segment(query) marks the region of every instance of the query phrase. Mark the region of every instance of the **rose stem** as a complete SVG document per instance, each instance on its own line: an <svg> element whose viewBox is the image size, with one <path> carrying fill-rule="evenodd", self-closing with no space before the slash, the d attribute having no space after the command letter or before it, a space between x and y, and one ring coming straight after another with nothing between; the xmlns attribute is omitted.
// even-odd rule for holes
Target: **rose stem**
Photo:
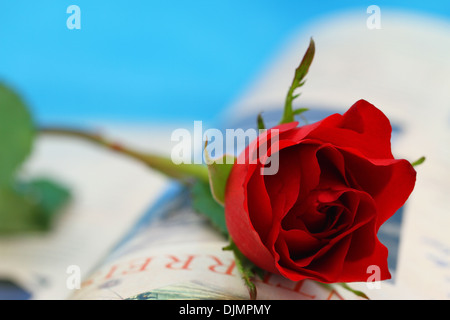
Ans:
<svg viewBox="0 0 450 320"><path fill-rule="evenodd" d="M153 169L162 173L181 182L186 183L196 179L201 180L205 182L209 182L208 170L206 166L195 164L186 164L182 163L177 165L171 159L158 155L139 152L126 147L122 145L105 139L99 135L79 130L59 128L43 128L38 131L42 134L46 134L60 136L69 136L82 139L104 148L123 154L140 161Z"/></svg>

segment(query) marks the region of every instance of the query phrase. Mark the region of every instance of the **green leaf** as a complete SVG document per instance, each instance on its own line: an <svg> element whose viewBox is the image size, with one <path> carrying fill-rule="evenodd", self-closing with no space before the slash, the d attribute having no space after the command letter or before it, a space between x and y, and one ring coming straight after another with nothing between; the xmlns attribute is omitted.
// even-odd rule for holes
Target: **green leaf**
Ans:
<svg viewBox="0 0 450 320"><path fill-rule="evenodd" d="M258 114L257 119L257 126L259 130L267 129L266 128L266 127L264 123L264 121L261 114Z"/></svg>
<svg viewBox="0 0 450 320"><path fill-rule="evenodd" d="M225 191L228 177L234 164L237 159L233 156L226 155L216 160L207 165L208 169L210 185L213 198L220 204L224 206L225 196Z"/></svg>
<svg viewBox="0 0 450 320"><path fill-rule="evenodd" d="M19 96L9 88L4 85L0 84L0 234L33 231L48 230L57 214L70 197L67 189L48 180L37 180L29 182L17 182L16 174L31 152L35 136L35 131L31 114Z"/></svg>
<svg viewBox="0 0 450 320"><path fill-rule="evenodd" d="M299 115L303 113L304 112L308 111L310 109L306 108L300 108L293 111L294 116L295 115Z"/></svg>
<svg viewBox="0 0 450 320"><path fill-rule="evenodd" d="M228 232L225 219L225 214L224 207L222 206L213 198L209 184L204 182L205 181L197 180L190 189L191 190L192 202L193 209L199 213L207 217L213 226L217 228L224 236L228 237Z"/></svg>
<svg viewBox="0 0 450 320"><path fill-rule="evenodd" d="M300 94L294 94L296 89L302 86L305 82L304 78L308 72L310 66L314 57L315 51L315 43L311 37L309 46L300 64L295 71L294 78L290 87L287 94L285 102L284 111L280 124L285 123L293 122L295 113L294 113L292 105L293 100L297 98Z"/></svg>
<svg viewBox="0 0 450 320"><path fill-rule="evenodd" d="M8 186L13 180L14 175L24 160L27 158L31 151L35 132L31 115L23 102L19 96L9 88L0 83L0 186Z"/></svg>
<svg viewBox="0 0 450 320"><path fill-rule="evenodd" d="M411 164L413 167L419 165L423 163L426 159L425 157L422 157L412 163Z"/></svg>
<svg viewBox="0 0 450 320"><path fill-rule="evenodd" d="M71 194L68 188L54 181L44 178L39 178L26 183L21 183L18 188L20 189L23 194L32 195L37 201L39 205L47 216L51 217L62 209L67 203L71 197Z"/></svg>
<svg viewBox="0 0 450 320"><path fill-rule="evenodd" d="M207 149L207 143L206 141L204 150L205 158L207 164L209 180L211 191L213 197L219 204L224 205L225 197L225 191L228 177L234 164L236 160L236 157L229 155L225 155L214 160L210 158Z"/></svg>
<svg viewBox="0 0 450 320"><path fill-rule="evenodd" d="M55 217L59 214L70 198L70 193L67 189L49 180L39 179L34 181L17 183L14 187L4 187L0 189L0 234L16 233L34 231L46 231L50 229Z"/></svg>
<svg viewBox="0 0 450 320"><path fill-rule="evenodd" d="M0 190L0 233L3 234L32 231L39 229L42 224L40 222L40 218L36 215L35 204L33 199L27 198L22 195L12 188L2 187Z"/></svg>
<svg viewBox="0 0 450 320"><path fill-rule="evenodd" d="M252 282L256 272L261 278L264 272L243 255L231 239L229 245L223 248L223 250L232 251L234 255L236 266L247 288L249 293L250 299L255 300L257 297L257 290L255 284Z"/></svg>

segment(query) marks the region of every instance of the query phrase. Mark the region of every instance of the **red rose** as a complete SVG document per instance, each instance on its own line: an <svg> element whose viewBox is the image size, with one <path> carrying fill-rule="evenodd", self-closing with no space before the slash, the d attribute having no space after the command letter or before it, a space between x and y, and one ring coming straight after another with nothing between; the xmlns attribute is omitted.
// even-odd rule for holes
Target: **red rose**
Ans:
<svg viewBox="0 0 450 320"><path fill-rule="evenodd" d="M391 128L390 122L382 112L366 101L360 99L344 115L334 114L316 123L300 127L294 122L277 126L279 170L275 175L262 175L260 170L263 165L259 161L255 163L244 162L245 152L239 157L229 176L225 196L225 212L228 231L239 250L256 265L264 270L282 275L292 280L313 279L324 283L366 281L368 277L367 269L371 264L380 267L380 281L390 278L387 262L388 250L377 238L377 232L382 224L394 214L405 202L414 188L416 172L408 161L394 159L390 146ZM254 143L260 145L268 142L270 155L270 129L268 134L261 134Z"/></svg>

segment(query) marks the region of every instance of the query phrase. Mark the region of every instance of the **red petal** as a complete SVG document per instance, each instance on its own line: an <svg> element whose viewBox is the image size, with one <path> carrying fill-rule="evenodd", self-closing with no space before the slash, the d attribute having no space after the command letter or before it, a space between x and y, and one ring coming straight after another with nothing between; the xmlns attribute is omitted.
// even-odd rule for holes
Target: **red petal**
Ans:
<svg viewBox="0 0 450 320"><path fill-rule="evenodd" d="M258 233L254 228L249 217L247 205L247 192L244 183L247 179L247 172L250 166L242 164L243 165L234 165L231 171L227 185L225 195L225 215L227 228L232 238L236 245L243 254L261 268L270 272L276 272L274 259L272 255L263 244Z"/></svg>
<svg viewBox="0 0 450 320"><path fill-rule="evenodd" d="M392 216L406 201L410 195L414 187L416 179L416 172L408 161L404 160L386 159L367 159L353 150L345 150L350 152L344 154L347 166L352 176L359 185L360 188L370 194L375 201L378 213L377 227L381 226L384 222Z"/></svg>
<svg viewBox="0 0 450 320"><path fill-rule="evenodd" d="M390 141L392 129L389 120L381 111L371 104L364 100L359 100L346 112L341 116L336 114L328 117L321 121L319 126L308 134L309 138L319 139L327 143L331 143L336 146L343 147L354 148L358 150L365 156L371 158L393 158L391 150L391 145Z"/></svg>

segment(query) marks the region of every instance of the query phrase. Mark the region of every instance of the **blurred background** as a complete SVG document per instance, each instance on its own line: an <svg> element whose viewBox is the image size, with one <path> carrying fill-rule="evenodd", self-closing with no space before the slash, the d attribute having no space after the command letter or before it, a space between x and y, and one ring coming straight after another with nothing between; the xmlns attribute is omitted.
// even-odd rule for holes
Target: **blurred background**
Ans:
<svg viewBox="0 0 450 320"><path fill-rule="evenodd" d="M384 11L395 10L423 15L445 20L450 20L450 3L446 1L335 1L322 1L318 2L286 0L278 1L258 0L238 1L234 0L220 1L113 1L97 0L57 1L51 0L29 1L1 1L0 8L0 80L7 83L20 92L32 108L36 119L41 123L58 122L81 122L85 117L115 120L151 121L212 120L241 94L292 35L302 28L324 17L349 11L361 11L362 26L369 15L365 12L369 6L375 4ZM71 15L65 11L73 3L81 9L81 29L69 29L65 24Z"/></svg>
<svg viewBox="0 0 450 320"><path fill-rule="evenodd" d="M82 126L91 124L106 129L109 135L134 146L166 152L170 151L170 132L181 125L190 130L194 120L224 124L236 127L253 126L256 113L263 111L268 124L273 120L271 111L280 112L294 70L305 51L311 36L316 40L316 55L299 103L312 109L307 115L310 122L334 112L343 112L361 97L375 104L391 119L394 130L393 145L397 156L413 161L424 155L428 158L421 168L414 195L401 215L383 232L392 245L397 271L395 282L403 284L399 292L394 290L390 297L424 297L450 298L450 238L449 234L450 128L450 1L299 1L291 0L161 1L16 0L0 2L0 80L20 94L30 108L37 125ZM65 286L67 265L75 263L85 270L91 270L98 262L142 215L167 187L168 180L135 163L75 140L45 136L38 139L24 171L31 176L46 174L69 186L74 196L68 209L48 236L2 237L0 244L0 298L60 298L71 294ZM373 5L380 9L381 26L378 31L368 26L372 12L367 9ZM70 29L74 12L68 9L71 5L79 7L79 28Z"/></svg>

